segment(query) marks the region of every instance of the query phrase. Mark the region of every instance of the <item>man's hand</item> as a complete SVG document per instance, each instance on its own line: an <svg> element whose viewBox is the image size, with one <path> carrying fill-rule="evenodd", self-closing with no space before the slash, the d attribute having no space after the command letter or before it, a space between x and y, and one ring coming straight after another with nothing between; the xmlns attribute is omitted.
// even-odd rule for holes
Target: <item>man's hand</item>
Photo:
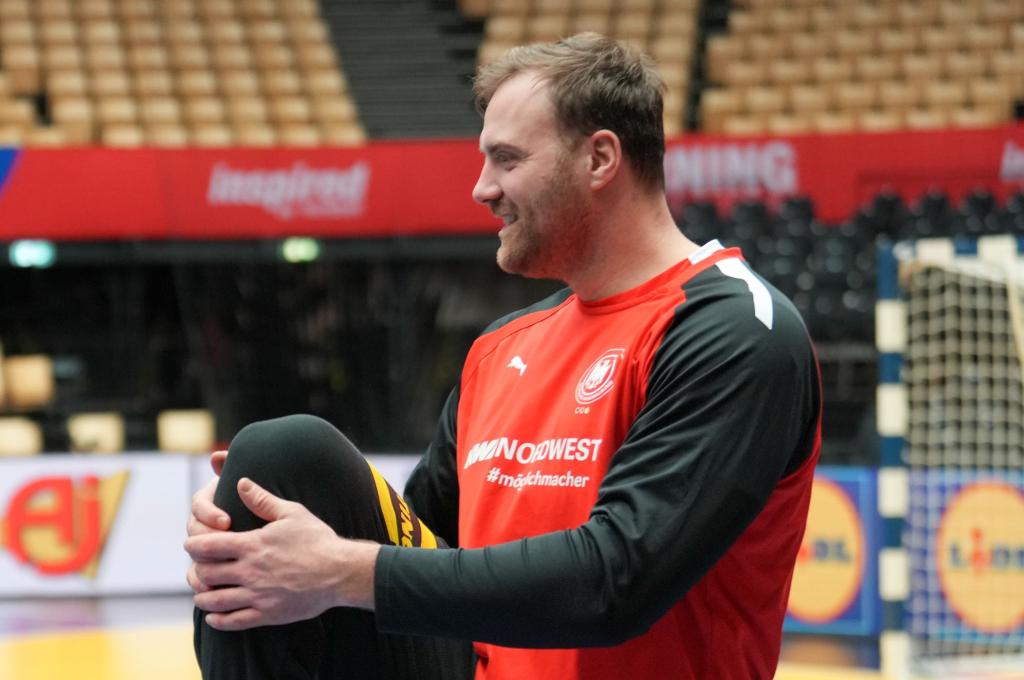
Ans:
<svg viewBox="0 0 1024 680"><path fill-rule="evenodd" d="M220 630L240 630L258 626L283 624L311 618L332 607L347 606L373 609L373 574L380 545L373 543L343 539L300 504L279 499L244 477L237 485L242 502L255 514L269 523L263 527L249 532L206 532L190 535L184 547L194 561L193 570L198 585L194 601L197 607L208 612L206 623Z"/></svg>

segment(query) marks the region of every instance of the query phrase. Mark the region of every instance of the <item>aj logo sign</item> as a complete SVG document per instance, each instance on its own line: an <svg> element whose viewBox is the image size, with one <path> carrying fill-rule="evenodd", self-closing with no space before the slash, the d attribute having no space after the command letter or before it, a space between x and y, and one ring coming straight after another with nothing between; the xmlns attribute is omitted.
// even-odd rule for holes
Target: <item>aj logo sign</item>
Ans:
<svg viewBox="0 0 1024 680"><path fill-rule="evenodd" d="M44 575L55 576L79 573L89 578L95 577L101 552L120 503L129 473L123 472L104 479L91 475L75 479L65 476L42 477L29 481L15 491L8 504L5 517L0 522L0 546L7 548L15 559Z"/></svg>

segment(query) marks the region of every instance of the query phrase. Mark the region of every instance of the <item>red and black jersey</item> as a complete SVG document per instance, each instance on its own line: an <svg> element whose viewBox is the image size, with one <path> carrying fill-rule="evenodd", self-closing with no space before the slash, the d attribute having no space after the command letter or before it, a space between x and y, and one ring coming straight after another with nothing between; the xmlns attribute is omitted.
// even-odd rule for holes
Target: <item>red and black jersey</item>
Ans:
<svg viewBox="0 0 1024 680"><path fill-rule="evenodd" d="M494 324L472 345L459 385L446 406L434 441L410 481L405 494L420 517L459 550L422 551L384 547L376 567L377 624L390 631L477 639L478 679L769 678L774 674L794 561L804 529L814 466L820 446L820 384L813 349L793 305L751 271L738 252L713 243L636 289L588 303L565 291Z"/></svg>

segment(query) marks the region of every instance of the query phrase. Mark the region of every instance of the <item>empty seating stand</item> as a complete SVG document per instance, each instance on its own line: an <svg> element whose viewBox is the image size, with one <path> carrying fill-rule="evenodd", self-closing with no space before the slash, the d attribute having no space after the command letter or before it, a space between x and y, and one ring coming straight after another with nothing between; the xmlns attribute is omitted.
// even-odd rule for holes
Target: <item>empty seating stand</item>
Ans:
<svg viewBox="0 0 1024 680"><path fill-rule="evenodd" d="M697 39L699 3L695 0L577 0L573 2L558 0L464 0L460 3L464 12L486 19L485 34L479 50L479 61L486 64L514 45L522 43L552 41L571 34L586 31L599 32L631 44L651 55L667 85L664 118L666 134L675 135L682 133Z"/></svg>
<svg viewBox="0 0 1024 680"><path fill-rule="evenodd" d="M1014 102L1024 98L1024 5L1016 0L943 0L921 4L895 1L837 3L811 0L796 3L779 0L751 0L729 12L727 33L709 38L706 51L707 77L714 87L702 93L701 124L707 132L731 134L786 134L812 132L878 131L989 126L1014 119Z"/></svg>
<svg viewBox="0 0 1024 680"><path fill-rule="evenodd" d="M316 0L0 0L0 143L33 145L188 146L348 145L361 143L366 138Z"/></svg>

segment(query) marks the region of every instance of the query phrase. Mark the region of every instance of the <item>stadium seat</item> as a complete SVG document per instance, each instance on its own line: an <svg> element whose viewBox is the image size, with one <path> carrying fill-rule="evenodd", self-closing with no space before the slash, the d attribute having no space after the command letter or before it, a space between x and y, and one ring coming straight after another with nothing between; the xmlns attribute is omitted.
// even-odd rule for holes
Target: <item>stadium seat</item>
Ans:
<svg viewBox="0 0 1024 680"><path fill-rule="evenodd" d="M554 41L568 34L569 24L569 18L567 13L563 14L548 14L529 17L526 23L525 38L530 41Z"/></svg>
<svg viewBox="0 0 1024 680"><path fill-rule="evenodd" d="M916 108L906 111L904 119L907 128L917 130L929 130L940 129L947 126L949 122L949 118L948 113L940 109L928 108Z"/></svg>
<svg viewBox="0 0 1024 680"><path fill-rule="evenodd" d="M219 92L218 81L211 69L196 69L192 70L179 71L176 75L177 92L184 98L203 96L216 96Z"/></svg>
<svg viewBox="0 0 1024 680"><path fill-rule="evenodd" d="M966 83L955 81L939 81L926 83L923 90L925 106L948 111L967 103L967 90Z"/></svg>
<svg viewBox="0 0 1024 680"><path fill-rule="evenodd" d="M113 6L110 0L79 0L76 8L79 18L85 20L111 20L113 17Z"/></svg>
<svg viewBox="0 0 1024 680"><path fill-rule="evenodd" d="M358 117L351 99L343 95L316 96L312 103L312 116L315 121L322 124L345 123L356 121Z"/></svg>
<svg viewBox="0 0 1024 680"><path fill-rule="evenodd" d="M787 42L778 36L759 34L747 36L746 53L755 60L762 60L767 62L785 57L787 53Z"/></svg>
<svg viewBox="0 0 1024 680"><path fill-rule="evenodd" d="M288 38L293 46L300 46L310 44L318 44L327 46L330 42L329 32L323 22L316 18L299 18L301 19L293 20L285 25Z"/></svg>
<svg viewBox="0 0 1024 680"><path fill-rule="evenodd" d="M37 39L36 31L34 25L31 21L23 19L14 19L0 23L0 45L6 46L19 44L22 45L31 45L35 43Z"/></svg>
<svg viewBox="0 0 1024 680"><path fill-rule="evenodd" d="M786 87L801 84L811 80L812 72L809 61L802 58L780 58L770 62L767 67L769 81L781 87Z"/></svg>
<svg viewBox="0 0 1024 680"><path fill-rule="evenodd" d="M727 70L730 65L743 59L745 55L745 49L742 42L728 35L715 35L708 38L706 47L707 73L709 79L714 83L720 83L727 82Z"/></svg>
<svg viewBox="0 0 1024 680"><path fill-rule="evenodd" d="M85 67L85 61L81 50L76 46L52 46L45 48L42 52L42 61L41 66L47 76L59 71L83 71Z"/></svg>
<svg viewBox="0 0 1024 680"><path fill-rule="evenodd" d="M273 127L260 123L239 123L232 127L235 142L242 146L251 147L270 147L277 145L277 135Z"/></svg>
<svg viewBox="0 0 1024 680"><path fill-rule="evenodd" d="M69 416L67 423L71 452L98 453L116 453L124 450L125 442L125 428L124 419L121 414L113 412L82 413Z"/></svg>
<svg viewBox="0 0 1024 680"><path fill-rule="evenodd" d="M210 59L208 50L202 44L181 43L169 45L168 49L169 53L169 61L172 67L181 70L192 70L205 69L210 67Z"/></svg>
<svg viewBox="0 0 1024 680"><path fill-rule="evenodd" d="M814 85L801 84L790 87L789 96L789 107L793 112L803 114L816 114L830 109L834 102L830 90Z"/></svg>
<svg viewBox="0 0 1024 680"><path fill-rule="evenodd" d="M303 44L296 47L295 50L296 59L302 68L307 69L338 69L337 56L331 46L323 43L321 44Z"/></svg>
<svg viewBox="0 0 1024 680"><path fill-rule="evenodd" d="M297 96L279 96L269 100L269 111L271 120L281 124L304 123L312 121L312 108L309 102L305 97Z"/></svg>
<svg viewBox="0 0 1024 680"><path fill-rule="evenodd" d="M169 60L166 51L161 47L153 45L133 45L127 49L127 61L129 68L136 71L145 70L162 70L169 68Z"/></svg>
<svg viewBox="0 0 1024 680"><path fill-rule="evenodd" d="M574 7L576 11L585 12L603 12L609 15L615 6L615 0L576 0ZM497 0L500 8L504 4L524 4L529 0Z"/></svg>
<svg viewBox="0 0 1024 680"><path fill-rule="evenodd" d="M639 12L620 12L616 17L613 23L611 35L617 39L646 41L651 31L652 15L647 11Z"/></svg>
<svg viewBox="0 0 1024 680"><path fill-rule="evenodd" d="M164 148L180 148L188 145L190 140L189 134L187 128L179 124L156 124L147 126L144 131L144 141L146 145Z"/></svg>
<svg viewBox="0 0 1024 680"><path fill-rule="evenodd" d="M39 409L54 399L55 389L52 359L47 355L35 354L33 355L9 355L5 357L2 368L4 376L3 381L5 389L5 403L7 409L17 411Z"/></svg>
<svg viewBox="0 0 1024 680"><path fill-rule="evenodd" d="M859 81L838 82L834 86L834 94L836 103L839 110L857 114L870 110L878 104L878 90L874 83Z"/></svg>
<svg viewBox="0 0 1024 680"><path fill-rule="evenodd" d="M226 108L222 99L214 96L194 96L186 99L184 105L184 120L192 125L211 123L222 123L227 119Z"/></svg>
<svg viewBox="0 0 1024 680"><path fill-rule="evenodd" d="M282 44L267 44L265 45L259 45L254 48L254 60L257 66L266 69L272 69L276 68L283 69L291 68L295 62L295 58L293 50L289 46Z"/></svg>
<svg viewBox="0 0 1024 680"><path fill-rule="evenodd" d="M32 456L41 453L43 449L43 436L40 426L28 418L17 416L0 417L0 457L9 457Z"/></svg>
<svg viewBox="0 0 1024 680"><path fill-rule="evenodd" d="M746 89L743 101L745 111L756 116L767 116L781 113L786 110L786 99L784 91L778 88L767 86L753 86Z"/></svg>
<svg viewBox="0 0 1024 680"><path fill-rule="evenodd" d="M163 32L160 25L156 20L149 18L142 19L131 19L124 22L123 29L123 34L128 44L134 46L162 46L162 42Z"/></svg>
<svg viewBox="0 0 1024 680"><path fill-rule="evenodd" d="M853 64L850 60L840 58L836 56L825 56L815 59L812 63L812 69L816 81L822 84L826 84L852 81L854 76Z"/></svg>
<svg viewBox="0 0 1024 680"><path fill-rule="evenodd" d="M73 45L77 44L79 38L78 25L69 19L65 20L51 18L51 20L43 22L39 29L39 35L41 43L46 46L69 45Z"/></svg>
<svg viewBox="0 0 1024 680"><path fill-rule="evenodd" d="M595 32L603 34L609 33L611 29L611 14L604 12L591 12L583 14L577 14L571 18L570 24L573 32Z"/></svg>
<svg viewBox="0 0 1024 680"><path fill-rule="evenodd" d="M899 71L899 63L893 56L882 54L863 54L855 58L854 69L856 77L864 81L877 82L895 78Z"/></svg>
<svg viewBox="0 0 1024 680"><path fill-rule="evenodd" d="M142 128L137 125L131 124L114 124L101 127L100 140L103 145L111 147L130 148L143 146L145 142L145 137Z"/></svg>
<svg viewBox="0 0 1024 680"><path fill-rule="evenodd" d="M824 56L828 53L830 46L823 34L803 32L789 36L789 49L792 55L803 59L809 62Z"/></svg>
<svg viewBox="0 0 1024 680"><path fill-rule="evenodd" d="M95 123L94 107L89 99L68 97L53 100L51 115L55 124L62 129L69 142L73 144L87 144L94 139Z"/></svg>
<svg viewBox="0 0 1024 680"><path fill-rule="evenodd" d="M226 72L222 72L220 77L221 87L225 94L232 98L240 95L249 96L260 96L261 90L260 83L255 71L249 69Z"/></svg>
<svg viewBox="0 0 1024 680"><path fill-rule="evenodd" d="M348 91L348 85L343 75L336 69L328 69L319 68L315 69L302 69L303 88L313 99L326 95L341 95Z"/></svg>
<svg viewBox="0 0 1024 680"><path fill-rule="evenodd" d="M211 65L215 70L223 73L238 70L248 70L254 67L252 52L245 45L229 43L215 43L211 50Z"/></svg>
<svg viewBox="0 0 1024 680"><path fill-rule="evenodd" d="M841 57L856 57L874 53L877 47L875 36L873 32L852 28L838 30L835 35L835 47L837 54Z"/></svg>
<svg viewBox="0 0 1024 680"><path fill-rule="evenodd" d="M915 52L920 47L919 34L911 30L903 30L892 27L879 31L877 40L880 53L893 57L898 57L902 55Z"/></svg>
<svg viewBox="0 0 1024 680"><path fill-rule="evenodd" d="M951 235L954 218L954 212L946 195L938 191L929 191L916 202L911 209L911 219L908 223L911 232L906 236L917 237L924 237L947 236Z"/></svg>
<svg viewBox="0 0 1024 680"><path fill-rule="evenodd" d="M246 32L249 39L252 43L262 45L268 44L285 43L288 37L288 32L284 24L275 19L249 22L246 26Z"/></svg>
<svg viewBox="0 0 1024 680"><path fill-rule="evenodd" d="M762 86L767 80L767 65L766 61L738 61L727 64L724 69L723 83L730 87L741 88Z"/></svg>
<svg viewBox="0 0 1024 680"><path fill-rule="evenodd" d="M814 128L817 132L827 134L847 133L852 132L857 128L856 116L849 112L824 111L814 116Z"/></svg>
<svg viewBox="0 0 1024 680"><path fill-rule="evenodd" d="M655 10L657 0L619 0L619 8L620 12L631 12L638 13L640 12L650 14Z"/></svg>
<svg viewBox="0 0 1024 680"><path fill-rule="evenodd" d="M1002 112L998 108L981 106L962 106L952 109L949 113L949 121L952 126L958 128L985 128L1009 121L1009 116Z"/></svg>
<svg viewBox="0 0 1024 680"><path fill-rule="evenodd" d="M766 122L763 116L745 115L732 115L727 117L723 120L721 133L732 136L756 136L765 134L767 130Z"/></svg>
<svg viewBox="0 0 1024 680"><path fill-rule="evenodd" d="M110 19L94 19L83 23L81 31L81 41L87 45L102 45L117 46L121 41L121 32L118 24L114 21Z"/></svg>
<svg viewBox="0 0 1024 680"><path fill-rule="evenodd" d="M362 144L366 142L366 132L358 122L354 121L344 121L346 122L326 123L321 125L323 132L323 142L328 145L345 146L354 146Z"/></svg>
<svg viewBox="0 0 1024 680"><path fill-rule="evenodd" d="M134 90L139 97L144 100L150 97L169 97L174 95L175 88L173 78L168 70L157 70L137 71L131 78Z"/></svg>
<svg viewBox="0 0 1024 680"><path fill-rule="evenodd" d="M274 69L265 71L262 75L262 79L263 91L272 98L279 96L297 96L301 94L304 88L302 80L292 69Z"/></svg>
<svg viewBox="0 0 1024 680"><path fill-rule="evenodd" d="M38 122L36 113L34 108L30 102L23 100L0 100L0 125L15 126L25 129L35 126Z"/></svg>
<svg viewBox="0 0 1024 680"><path fill-rule="evenodd" d="M96 96L103 97L123 97L132 96L132 84L131 79L125 71L118 69L111 69L92 73L89 79L91 93Z"/></svg>
<svg viewBox="0 0 1024 680"><path fill-rule="evenodd" d="M912 108L923 104L923 99L921 95L921 86L901 80L887 80L878 83L878 96L880 104L887 110L902 115Z"/></svg>
<svg viewBox="0 0 1024 680"><path fill-rule="evenodd" d="M18 95L34 95L38 90L41 82L40 65L40 54L37 48L31 45L11 45L4 48L2 61L3 71L6 75L11 93Z"/></svg>
<svg viewBox="0 0 1024 680"><path fill-rule="evenodd" d="M231 146L234 140L231 128L223 124L214 124L200 124L191 128L191 138L194 144L199 147L226 147Z"/></svg>
<svg viewBox="0 0 1024 680"><path fill-rule="evenodd" d="M684 39L692 37L695 31L694 19L690 13L667 13L660 16L654 26L654 32L657 37L676 37L680 39Z"/></svg>
<svg viewBox="0 0 1024 680"><path fill-rule="evenodd" d="M228 119L235 123L241 123L264 122L269 120L269 113L266 101L262 97L245 95L227 98L226 108Z"/></svg>
<svg viewBox="0 0 1024 680"><path fill-rule="evenodd" d="M874 109L862 111L857 117L857 125L859 129L868 132L890 132L898 130L903 127L903 121L901 116L897 113L890 110L882 110Z"/></svg>
<svg viewBox="0 0 1024 680"><path fill-rule="evenodd" d="M768 116L767 129L769 133L777 135L790 135L805 134L814 131L814 127L813 118L806 114L783 113Z"/></svg>
<svg viewBox="0 0 1024 680"><path fill-rule="evenodd" d="M309 124L294 123L281 125L277 129L277 138L279 143L284 146L301 147L314 147L321 144L322 138L316 126Z"/></svg>
<svg viewBox="0 0 1024 680"><path fill-rule="evenodd" d="M170 96L153 96L142 100L140 107L140 120L147 124L171 124L180 122L183 118L180 104L177 98Z"/></svg>
<svg viewBox="0 0 1024 680"><path fill-rule="evenodd" d="M191 410L166 410L159 413L157 419L157 437L159 450L164 452L207 453L212 451L216 439L214 417L210 411L199 409Z"/></svg>
<svg viewBox="0 0 1024 680"><path fill-rule="evenodd" d="M971 80L968 84L968 98L972 105L990 107L995 110L1002 110L1008 119L1012 110L1013 93L1009 91L995 78L982 77Z"/></svg>
<svg viewBox="0 0 1024 680"><path fill-rule="evenodd" d="M68 143L63 131L61 129L53 127L34 127L27 130L24 137L24 145L30 147L48 147L53 148L66 146Z"/></svg>
<svg viewBox="0 0 1024 680"><path fill-rule="evenodd" d="M110 124L131 123L136 123L139 118L138 107L134 98L119 96L97 98L96 103L96 115L97 123L102 126Z"/></svg>

